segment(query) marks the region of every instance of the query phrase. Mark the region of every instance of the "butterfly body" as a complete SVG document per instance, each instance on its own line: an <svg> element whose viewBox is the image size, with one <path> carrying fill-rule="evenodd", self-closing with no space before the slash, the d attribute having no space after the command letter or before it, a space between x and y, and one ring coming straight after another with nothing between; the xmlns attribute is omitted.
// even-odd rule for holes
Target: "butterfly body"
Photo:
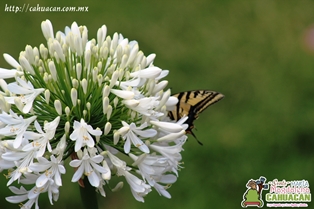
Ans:
<svg viewBox="0 0 314 209"><path fill-rule="evenodd" d="M177 121L181 118L185 116L189 116L186 122L184 123L188 124L188 128L186 129L186 133L192 134L195 138L197 138L196 137L192 131L194 127L194 126L193 122L197 119L200 113L204 111L207 107L217 102L223 98L225 96L221 94L221 93L213 91L205 90L197 90L193 91L181 92L173 95L171 95L177 97L179 101L178 102L173 110L168 112L168 116L173 120ZM202 143L198 141L201 145Z"/></svg>

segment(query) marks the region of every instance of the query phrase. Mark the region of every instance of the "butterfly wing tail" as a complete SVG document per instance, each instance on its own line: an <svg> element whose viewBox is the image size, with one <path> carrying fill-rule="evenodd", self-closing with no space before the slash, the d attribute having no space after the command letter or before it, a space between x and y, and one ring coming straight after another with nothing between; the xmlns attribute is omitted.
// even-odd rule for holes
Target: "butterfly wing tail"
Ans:
<svg viewBox="0 0 314 209"><path fill-rule="evenodd" d="M186 130L187 135L188 134L191 134L196 140L199 144L203 146L203 143L197 139L196 135L191 131L193 130Z"/></svg>

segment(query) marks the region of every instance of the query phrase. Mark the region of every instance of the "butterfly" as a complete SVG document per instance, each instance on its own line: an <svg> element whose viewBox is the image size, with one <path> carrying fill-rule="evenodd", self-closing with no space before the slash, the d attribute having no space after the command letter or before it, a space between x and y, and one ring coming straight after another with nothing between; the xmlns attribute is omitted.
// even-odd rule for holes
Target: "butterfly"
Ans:
<svg viewBox="0 0 314 209"><path fill-rule="evenodd" d="M176 105L174 109L168 112L168 116L173 120L177 121L184 116L188 116L188 120L184 123L188 124L188 128L186 129L186 133L191 134L192 134L199 144L203 145L196 137L192 130L194 127L193 121L197 119L199 114L204 111L207 107L217 102L222 99L224 95L218 92L206 90L197 90L193 91L190 91L182 92L172 95L172 96L176 97L179 101Z"/></svg>

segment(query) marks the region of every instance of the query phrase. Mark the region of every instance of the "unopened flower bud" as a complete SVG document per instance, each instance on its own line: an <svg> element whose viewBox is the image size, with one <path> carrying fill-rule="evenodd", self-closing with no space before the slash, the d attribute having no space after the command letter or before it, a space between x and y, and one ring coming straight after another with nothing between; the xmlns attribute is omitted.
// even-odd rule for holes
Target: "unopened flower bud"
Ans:
<svg viewBox="0 0 314 209"><path fill-rule="evenodd" d="M84 78L81 82L81 84L84 94L88 93L87 92L87 88L88 84L86 79Z"/></svg>
<svg viewBox="0 0 314 209"><path fill-rule="evenodd" d="M108 122L111 116L112 112L112 110L113 110L111 105L108 105L107 114L107 120Z"/></svg>
<svg viewBox="0 0 314 209"><path fill-rule="evenodd" d="M55 100L54 102L54 106L56 110L59 115L62 115L62 106L60 100Z"/></svg>
<svg viewBox="0 0 314 209"><path fill-rule="evenodd" d="M45 97L46 103L49 104L50 98L50 92L47 88L44 93Z"/></svg>
<svg viewBox="0 0 314 209"><path fill-rule="evenodd" d="M112 126L110 122L107 122L105 125L104 131L104 135L107 135L110 131L112 127Z"/></svg>
<svg viewBox="0 0 314 209"><path fill-rule="evenodd" d="M76 106L77 102L77 90L74 88L72 88L71 91L71 100L74 107Z"/></svg>

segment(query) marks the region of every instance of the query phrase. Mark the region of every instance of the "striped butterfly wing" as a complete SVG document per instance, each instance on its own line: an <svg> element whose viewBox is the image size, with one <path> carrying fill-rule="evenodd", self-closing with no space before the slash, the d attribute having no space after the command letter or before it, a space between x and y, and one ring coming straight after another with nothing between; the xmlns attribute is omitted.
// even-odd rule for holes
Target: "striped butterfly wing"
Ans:
<svg viewBox="0 0 314 209"><path fill-rule="evenodd" d="M188 116L188 118L186 122L188 125L186 132L193 135L196 138L195 134L191 131L194 127L193 121L197 119L199 114L204 111L207 107L217 102L223 98L225 96L220 93L214 91L202 90L194 90L196 91L191 91L183 92L172 95L173 96L177 97L179 101L175 107L174 110L168 112L168 116L173 120L177 121L184 116ZM201 141L196 140L201 144L202 145Z"/></svg>

